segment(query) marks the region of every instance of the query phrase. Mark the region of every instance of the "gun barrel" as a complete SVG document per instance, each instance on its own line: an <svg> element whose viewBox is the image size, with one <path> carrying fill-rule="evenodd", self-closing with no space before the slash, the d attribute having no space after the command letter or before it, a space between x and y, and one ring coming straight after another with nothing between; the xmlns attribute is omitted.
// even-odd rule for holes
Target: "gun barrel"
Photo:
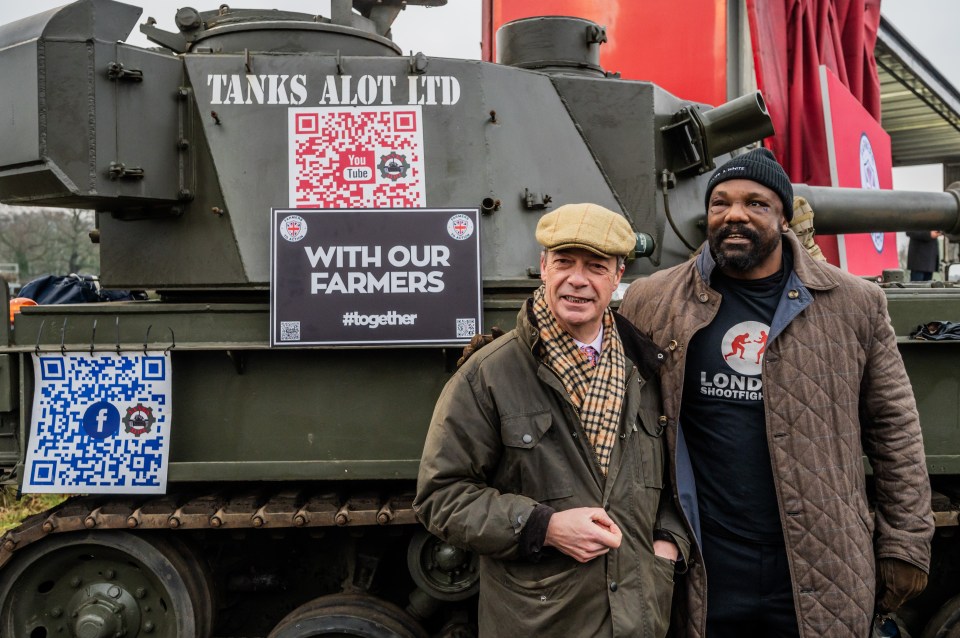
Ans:
<svg viewBox="0 0 960 638"><path fill-rule="evenodd" d="M827 234L929 230L939 230L952 234L960 233L960 190L950 189L943 193L822 187L794 184L794 195L805 197L815 213L814 223L817 234Z"/></svg>

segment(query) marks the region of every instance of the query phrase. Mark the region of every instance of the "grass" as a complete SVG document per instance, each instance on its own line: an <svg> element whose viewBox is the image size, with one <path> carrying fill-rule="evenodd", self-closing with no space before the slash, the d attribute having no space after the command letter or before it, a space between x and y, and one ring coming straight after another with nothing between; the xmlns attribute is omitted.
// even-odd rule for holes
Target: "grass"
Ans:
<svg viewBox="0 0 960 638"><path fill-rule="evenodd" d="M18 525L24 518L52 507L65 500L66 496L55 494L24 494L18 502L16 498L16 487L4 487L0 493L0 534Z"/></svg>

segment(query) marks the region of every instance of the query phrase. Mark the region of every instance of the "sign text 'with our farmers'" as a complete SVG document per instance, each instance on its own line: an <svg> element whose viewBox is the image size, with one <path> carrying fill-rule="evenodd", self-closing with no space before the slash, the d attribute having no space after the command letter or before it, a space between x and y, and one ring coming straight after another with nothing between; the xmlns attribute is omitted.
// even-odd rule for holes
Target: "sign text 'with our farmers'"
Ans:
<svg viewBox="0 0 960 638"><path fill-rule="evenodd" d="M310 293L370 294L375 292L398 293L438 293L444 291L443 268L450 268L450 248L444 245L393 246L386 249L379 245L369 246L305 246L304 250L312 269ZM381 269L387 264L391 269L379 274L371 269ZM317 271L318 266L327 269ZM338 269L330 272L331 267Z"/></svg>
<svg viewBox="0 0 960 638"><path fill-rule="evenodd" d="M293 208L272 210L271 339L272 346L374 344L427 344L464 343L480 330L482 317L479 248L479 212L475 209L317 209Z"/></svg>

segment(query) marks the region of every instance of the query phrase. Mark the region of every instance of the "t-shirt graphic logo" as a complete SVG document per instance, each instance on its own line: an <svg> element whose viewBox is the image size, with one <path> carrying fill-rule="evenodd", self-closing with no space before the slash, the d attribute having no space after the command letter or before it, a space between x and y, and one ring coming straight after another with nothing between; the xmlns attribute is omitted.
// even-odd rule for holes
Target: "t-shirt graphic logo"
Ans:
<svg viewBox="0 0 960 638"><path fill-rule="evenodd" d="M746 321L734 325L725 334L721 342L722 356L727 365L739 374L754 376L760 375L762 361L765 350L770 329L768 325L753 321Z"/></svg>

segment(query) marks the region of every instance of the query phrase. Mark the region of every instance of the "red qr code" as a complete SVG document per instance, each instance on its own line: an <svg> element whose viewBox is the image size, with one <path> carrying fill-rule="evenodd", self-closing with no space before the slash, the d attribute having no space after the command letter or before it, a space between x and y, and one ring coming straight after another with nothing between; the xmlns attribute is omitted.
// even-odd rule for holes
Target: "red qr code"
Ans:
<svg viewBox="0 0 960 638"><path fill-rule="evenodd" d="M290 206L298 208L386 208L423 207L425 203L424 166L420 106L390 107L343 108L290 109Z"/></svg>

